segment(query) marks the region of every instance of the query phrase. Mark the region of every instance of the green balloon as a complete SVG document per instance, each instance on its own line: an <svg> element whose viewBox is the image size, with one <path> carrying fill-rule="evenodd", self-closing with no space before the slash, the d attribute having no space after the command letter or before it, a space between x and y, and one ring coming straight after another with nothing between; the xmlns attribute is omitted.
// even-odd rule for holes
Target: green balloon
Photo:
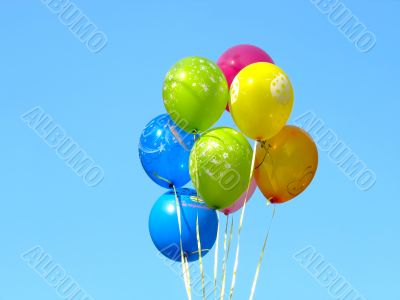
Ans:
<svg viewBox="0 0 400 300"><path fill-rule="evenodd" d="M223 127L210 130L203 134L196 142L191 151L189 169L191 178L200 196L210 208L217 209L223 209L231 205L245 192L249 185L253 150L246 138L241 133L231 128Z"/></svg>
<svg viewBox="0 0 400 300"><path fill-rule="evenodd" d="M202 132L210 128L220 117L224 111L229 98L229 89L225 78L222 72L216 64L206 58L198 57L189 57L183 59L178 62L170 69L165 78L163 88L163 98L165 107L171 117L178 126L188 132Z"/></svg>

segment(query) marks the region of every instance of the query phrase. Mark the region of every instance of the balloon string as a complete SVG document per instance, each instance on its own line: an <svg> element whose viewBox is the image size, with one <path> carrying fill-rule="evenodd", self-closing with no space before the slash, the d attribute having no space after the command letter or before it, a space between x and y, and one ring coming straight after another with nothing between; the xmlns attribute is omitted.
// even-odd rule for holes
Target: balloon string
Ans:
<svg viewBox="0 0 400 300"><path fill-rule="evenodd" d="M196 192L197 196L197 200L199 200L199 195L198 191L199 189L199 185L198 166L197 155L197 151L194 151L195 155L195 167L196 179L197 187ZM194 132L193 136L194 142L194 147L196 147L195 142L196 144L196 132L194 129L193 134Z"/></svg>
<svg viewBox="0 0 400 300"><path fill-rule="evenodd" d="M181 261L183 276L186 291L188 299L191 300L191 298L190 279L188 279L188 275L189 271L187 260L183 250L182 235L182 229L181 216L180 203L178 195L176 189L174 185L172 185L174 191L176 203L176 208L177 214L178 224L180 239L180 247Z"/></svg>
<svg viewBox="0 0 400 300"><path fill-rule="evenodd" d="M154 172L153 171L153 175L157 178L168 183L171 189L171 187L173 187L175 191L175 188L172 182L169 180L159 175L158 173Z"/></svg>
<svg viewBox="0 0 400 300"><path fill-rule="evenodd" d="M261 268L262 262L264 256L267 243L269 237L270 231L272 225L276 210L275 209L276 205L273 205L273 210L269 226L268 227L266 235L259 259L255 274L250 295L249 300L253 300L257 283L258 282L259 274Z"/></svg>
<svg viewBox="0 0 400 300"><path fill-rule="evenodd" d="M190 295L190 300L191 300L191 283L190 272L188 260L186 256L184 257L185 263L185 267L186 271L187 281L188 288Z"/></svg>
<svg viewBox="0 0 400 300"><path fill-rule="evenodd" d="M203 296L203 300L206 300L205 280L202 256L202 251L200 237L200 232L199 225L198 216L197 214L196 223L196 233L199 257L199 264L201 276L202 292Z"/></svg>
<svg viewBox="0 0 400 300"><path fill-rule="evenodd" d="M263 142L260 142L262 150L263 148L265 152L263 158L260 163L256 166L255 165L255 169L258 169L264 162L266 158L269 153L269 148L266 148L265 143L266 145L266 141L261 141Z"/></svg>
<svg viewBox="0 0 400 300"><path fill-rule="evenodd" d="M196 233L198 248L199 262L199 266L201 275L201 279L202 289L203 300L206 300L205 279L203 264L202 257L202 252L200 236L200 232L199 225L198 216L197 214L196 223ZM197 156L195 151L195 162L196 178L198 184L199 182L198 177L198 173ZM194 143L196 142L196 138L197 130L193 130L193 135ZM199 186L196 191L197 196L197 200L199 200L199 194L198 192Z"/></svg>
<svg viewBox="0 0 400 300"><path fill-rule="evenodd" d="M214 296L215 300L217 299L217 282L218 272L218 268L219 262L218 264L219 254L219 236L220 228L219 215L217 214L218 219L218 223L216 241L215 247L214 266Z"/></svg>
<svg viewBox="0 0 400 300"><path fill-rule="evenodd" d="M248 199L248 195L251 183L255 163L257 148L257 141L254 142L254 147L252 160L250 168L249 181L246 193L244 204L242 208L239 224L238 228L237 241L237 245L235 259L234 266L231 283L229 298L231 300L233 296L236 281L238 265L239 261L240 241L240 236L243 224L244 217L245 213L246 205Z"/></svg>
<svg viewBox="0 0 400 300"><path fill-rule="evenodd" d="M222 282L221 287L220 300L223 300L225 295L226 275L226 273L227 267L226 267L229 256L233 234L233 217L231 220L230 232L228 240L227 239L227 231L229 220L229 215L227 215L226 225L224 243L224 252L225 252L223 261L222 272Z"/></svg>
<svg viewBox="0 0 400 300"><path fill-rule="evenodd" d="M223 297L225 286L225 277L226 273L225 270L226 262L227 244L228 225L229 223L229 215L226 215L226 222L224 236L224 240L223 244L224 252L222 266L222 277L221 292L220 299L223 299Z"/></svg>
<svg viewBox="0 0 400 300"><path fill-rule="evenodd" d="M182 138L179 133L176 129L177 126L175 125L171 126L169 121L167 125L171 132L174 136L177 141L182 147L185 151L190 152L190 150Z"/></svg>

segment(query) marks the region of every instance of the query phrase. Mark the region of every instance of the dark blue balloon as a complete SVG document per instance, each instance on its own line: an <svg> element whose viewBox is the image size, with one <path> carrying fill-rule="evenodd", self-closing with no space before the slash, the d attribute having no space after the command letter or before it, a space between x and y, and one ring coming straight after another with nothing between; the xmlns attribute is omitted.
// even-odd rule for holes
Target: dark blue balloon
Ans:
<svg viewBox="0 0 400 300"><path fill-rule="evenodd" d="M206 255L213 246L215 242L218 228L218 219L216 211L208 208L202 200L197 198L196 190L183 188L177 190L181 213L182 235L182 240L183 250L189 261L194 261L199 259L196 231L196 218L198 217L202 256ZM170 259L177 261L181 261L180 246L180 239L176 207L176 200L174 192L171 190L160 197L154 205L151 211L149 219L149 229L152 240L158 250L164 255Z"/></svg>
<svg viewBox="0 0 400 300"><path fill-rule="evenodd" d="M166 113L155 118L146 126L141 135L139 146L139 154L142 165L149 177L155 182L163 187L171 188L173 183L176 187L182 187L190 181L189 168L189 159L190 151L194 143L194 136L184 131L177 126Z"/></svg>

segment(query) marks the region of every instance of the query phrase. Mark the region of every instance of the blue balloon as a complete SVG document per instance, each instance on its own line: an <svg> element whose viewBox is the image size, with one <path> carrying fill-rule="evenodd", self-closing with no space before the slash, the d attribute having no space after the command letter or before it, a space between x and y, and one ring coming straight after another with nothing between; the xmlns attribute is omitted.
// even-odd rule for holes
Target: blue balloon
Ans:
<svg viewBox="0 0 400 300"><path fill-rule="evenodd" d="M184 131L177 126L166 113L157 117L147 124L140 137L139 150L139 154L142 165L149 177L156 183L163 187L170 188L174 185L177 187L182 187L190 181L189 168L189 155L194 143L194 136Z"/></svg>
<svg viewBox="0 0 400 300"><path fill-rule="evenodd" d="M206 255L212 248L216 240L218 225L218 219L216 211L209 208L205 205L204 201L197 197L196 191L192 189L183 188L177 190L181 213L182 237L182 241L183 251L189 261L194 261L198 260L199 256L196 231L196 219L198 216L200 239L202 252L202 256ZM149 229L152 240L157 249L165 256L172 260L181 261L180 244L180 238L176 206L176 200L174 191L168 191L159 198L152 208L149 219Z"/></svg>

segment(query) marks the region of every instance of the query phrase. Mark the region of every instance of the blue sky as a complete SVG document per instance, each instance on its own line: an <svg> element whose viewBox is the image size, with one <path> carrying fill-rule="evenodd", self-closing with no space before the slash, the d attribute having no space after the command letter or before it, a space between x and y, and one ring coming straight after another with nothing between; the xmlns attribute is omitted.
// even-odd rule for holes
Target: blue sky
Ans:
<svg viewBox="0 0 400 300"><path fill-rule="evenodd" d="M376 46L367 53L360 52L311 1L152 1L74 2L108 39L107 45L98 53L91 53L42 1L9 1L1 4L0 14L2 46L0 50L1 82L0 94L1 176L0 201L0 300L6 300L63 298L21 258L21 254L37 245L68 273L94 299L186 299L182 281L158 256L149 236L147 226L149 212L154 202L166 190L155 185L142 170L138 156L137 145L142 128L154 117L164 112L161 93L163 78L169 67L182 57L197 55L216 60L223 51L235 44L250 43L264 48L290 77L295 90L295 104L290 123L309 110L316 114L377 176L376 185L363 192L330 161L327 153L321 151L319 170L310 188L294 200L277 208L255 299L287 300L292 299L333 299L327 290L294 259L292 255L311 245L366 299L399 299L398 276L400 243L398 239L400 206L397 193L399 164L398 113L400 108L397 91L400 64L398 35L400 2L392 0L342 1L376 37ZM21 115L38 105L104 170L104 179L95 187L90 187L21 119ZM242 232L240 260L235 299L247 299L267 225L271 217L271 207L267 207L261 193L257 192L249 203ZM224 113L217 125L234 126L228 113ZM205 257L206 273L212 275L213 255Z"/></svg>

